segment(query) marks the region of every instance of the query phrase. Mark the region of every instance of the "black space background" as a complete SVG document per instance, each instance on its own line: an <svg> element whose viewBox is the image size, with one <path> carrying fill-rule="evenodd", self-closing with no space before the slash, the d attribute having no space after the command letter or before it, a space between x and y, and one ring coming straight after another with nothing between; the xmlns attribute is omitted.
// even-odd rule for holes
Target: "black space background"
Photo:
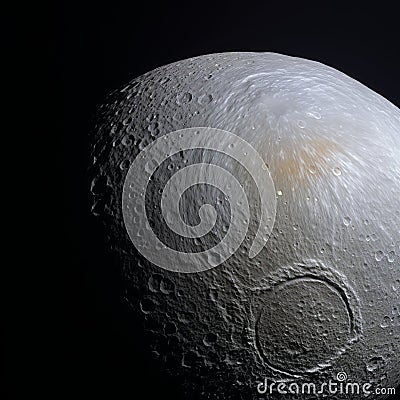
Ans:
<svg viewBox="0 0 400 400"><path fill-rule="evenodd" d="M120 298L121 282L118 269L113 264L104 242L102 231L90 214L89 183L86 177L89 147L88 137L96 108L108 93L131 79L156 67L192 56L224 51L270 51L316 60L334 67L357 79L382 95L400 107L399 74L400 66L398 49L400 34L397 10L388 8L389 2L375 2L370 6L349 1L344 7L331 2L310 3L277 1L249 2L198 1L181 3L144 1L140 2L77 3L65 2L54 21L62 35L51 39L58 52L55 74L58 83L54 90L63 92L63 113L56 115L63 129L62 152L64 183L65 247L57 260L57 267L63 271L67 289L64 293L68 304L59 329L62 339L52 341L52 363L48 367L58 370L51 398L96 399L182 399L178 383L165 379L141 346L141 334Z"/></svg>

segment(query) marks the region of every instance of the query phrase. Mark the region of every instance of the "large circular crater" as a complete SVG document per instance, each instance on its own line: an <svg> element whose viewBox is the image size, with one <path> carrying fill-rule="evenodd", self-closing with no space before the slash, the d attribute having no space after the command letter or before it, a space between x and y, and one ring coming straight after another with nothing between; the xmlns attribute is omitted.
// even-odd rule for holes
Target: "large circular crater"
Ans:
<svg viewBox="0 0 400 400"><path fill-rule="evenodd" d="M261 308L256 323L256 339L260 354L264 360L272 369L291 374L298 374L311 373L331 365L332 361L345 351L348 346L356 339L357 335L353 310L344 290L337 284L328 280L304 276L291 279L277 285L265 292Z"/></svg>

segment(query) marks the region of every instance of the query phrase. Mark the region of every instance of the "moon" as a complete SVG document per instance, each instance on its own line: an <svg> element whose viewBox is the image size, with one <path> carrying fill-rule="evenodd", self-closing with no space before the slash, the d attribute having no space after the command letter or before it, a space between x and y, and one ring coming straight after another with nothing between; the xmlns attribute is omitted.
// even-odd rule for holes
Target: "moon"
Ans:
<svg viewBox="0 0 400 400"><path fill-rule="evenodd" d="M91 163L93 214L102 221L111 247L117 256L126 281L125 298L132 310L132 318L142 321L147 339L143 344L156 361L179 380L190 398L209 399L259 398L267 389L266 382L322 385L330 381L359 384L360 392L349 397L364 399L363 385L369 384L369 399L386 399L384 388L395 388L400 382L400 110L380 95L337 70L317 62L279 54L238 52L204 55L166 65L142 75L110 95L99 109ZM288 392L285 398L312 399L316 394Z"/></svg>

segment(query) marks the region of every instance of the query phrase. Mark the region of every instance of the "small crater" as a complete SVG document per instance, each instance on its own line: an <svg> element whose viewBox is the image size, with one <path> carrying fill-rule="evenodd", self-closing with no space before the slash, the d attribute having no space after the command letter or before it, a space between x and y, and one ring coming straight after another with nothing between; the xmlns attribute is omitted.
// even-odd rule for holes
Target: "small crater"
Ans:
<svg viewBox="0 0 400 400"><path fill-rule="evenodd" d="M120 164L120 168L121 170L125 170L129 168L130 164L130 161L128 160L123 160Z"/></svg>
<svg viewBox="0 0 400 400"><path fill-rule="evenodd" d="M190 92L186 92L177 96L177 104L180 105L186 104L191 102L193 97L191 93Z"/></svg>
<svg viewBox="0 0 400 400"><path fill-rule="evenodd" d="M123 120L122 124L125 126L130 125L132 122L133 121L132 116L129 116Z"/></svg>
<svg viewBox="0 0 400 400"><path fill-rule="evenodd" d="M141 300L140 305L142 312L146 314L153 312L155 309L155 305L153 301L149 298L145 298Z"/></svg>
<svg viewBox="0 0 400 400"><path fill-rule="evenodd" d="M103 194L107 192L109 188L107 180L107 176L103 175L100 176L95 178L94 178L91 185L91 192L96 195L99 194Z"/></svg>
<svg viewBox="0 0 400 400"><path fill-rule="evenodd" d="M171 280L167 278L163 278L161 281L160 286L160 291L165 294L169 294L173 293L175 289L175 285L174 284Z"/></svg>
<svg viewBox="0 0 400 400"><path fill-rule="evenodd" d="M208 94L203 94L205 95L200 96L198 100L199 104L204 105L206 105L212 102L213 98L212 95Z"/></svg>
<svg viewBox="0 0 400 400"><path fill-rule="evenodd" d="M387 259L389 263L393 263L395 260L395 253L394 251L390 251L387 255Z"/></svg>
<svg viewBox="0 0 400 400"><path fill-rule="evenodd" d="M392 285L393 292L394 291L398 291L400 288L400 279L396 279Z"/></svg>
<svg viewBox="0 0 400 400"><path fill-rule="evenodd" d="M377 262L378 260L378 262L382 260L384 257L384 253L381 251L377 251L375 254L375 258Z"/></svg>
<svg viewBox="0 0 400 400"><path fill-rule="evenodd" d="M125 135L121 141L121 143L123 146L130 147L134 142L134 136L132 135Z"/></svg>
<svg viewBox="0 0 400 400"><path fill-rule="evenodd" d="M217 335L213 333L210 332L204 336L203 343L207 346L209 346L213 344L217 341Z"/></svg>
<svg viewBox="0 0 400 400"><path fill-rule="evenodd" d="M160 291L160 285L162 280L162 276L158 274L155 274L150 277L150 279L149 277L148 286L151 292L156 292Z"/></svg>
<svg viewBox="0 0 400 400"><path fill-rule="evenodd" d="M373 373L382 368L385 364L385 360L384 358L379 356L380 357L373 357L370 359L366 365L366 370L369 372Z"/></svg>
<svg viewBox="0 0 400 400"><path fill-rule="evenodd" d="M336 176L340 176L342 173L341 169L339 167L335 167L334 169L333 167L333 174Z"/></svg>
<svg viewBox="0 0 400 400"><path fill-rule="evenodd" d="M164 327L164 333L168 335L173 334L177 332L177 329L175 323L171 322L167 322Z"/></svg>
<svg viewBox="0 0 400 400"><path fill-rule="evenodd" d="M384 317L380 325L382 329L383 328L388 328L391 324L391 318L388 316L384 316Z"/></svg>

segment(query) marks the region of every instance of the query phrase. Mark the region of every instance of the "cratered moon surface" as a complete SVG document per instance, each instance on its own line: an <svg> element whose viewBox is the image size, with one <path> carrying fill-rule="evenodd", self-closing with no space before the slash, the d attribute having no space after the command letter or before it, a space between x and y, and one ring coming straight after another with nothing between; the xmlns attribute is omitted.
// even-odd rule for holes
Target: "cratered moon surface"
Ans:
<svg viewBox="0 0 400 400"><path fill-rule="evenodd" d="M286 393L284 398L366 398L361 386L370 383L370 399L386 398L374 389L396 387L400 382L400 113L393 104L357 81L332 68L313 61L271 53L224 53L197 57L167 65L140 76L110 96L100 110L94 141L92 171L93 214L102 220L126 280L125 300L132 306L132 317L142 321L149 351L168 374L178 377L191 399L250 399L262 397L265 381L321 385L330 381L359 383L361 393L339 394Z"/></svg>

